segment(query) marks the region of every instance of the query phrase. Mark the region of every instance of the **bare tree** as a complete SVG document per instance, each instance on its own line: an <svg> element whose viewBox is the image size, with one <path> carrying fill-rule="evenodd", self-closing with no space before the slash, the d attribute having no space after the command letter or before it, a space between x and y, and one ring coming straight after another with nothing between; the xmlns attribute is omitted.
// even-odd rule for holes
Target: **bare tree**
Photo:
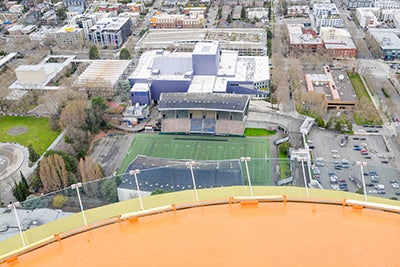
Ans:
<svg viewBox="0 0 400 267"><path fill-rule="evenodd" d="M293 89L293 90L297 90L300 89L301 83L300 85L300 81L304 79L304 75L302 69L299 59L295 58L290 58L288 64L289 62L289 72L288 70L289 78L290 82Z"/></svg>
<svg viewBox="0 0 400 267"><path fill-rule="evenodd" d="M39 97L39 103L43 105L50 114L55 114L59 117L61 113L63 107L66 106L67 102L77 99L80 99L85 101L87 100L86 95L82 94L79 92L73 90L67 89L60 89L56 91L50 91Z"/></svg>
<svg viewBox="0 0 400 267"><path fill-rule="evenodd" d="M100 191L99 188L99 184L97 183L89 183L89 182L103 178L104 175L101 166L90 157L86 157L85 159L81 158L79 162L78 166L82 181L84 184L83 189L84 187L85 192L88 196L93 197Z"/></svg>
<svg viewBox="0 0 400 267"><path fill-rule="evenodd" d="M379 114L368 98L364 97L362 97L359 101L355 111L355 115L357 116L366 123L368 122L371 123L376 124L380 123L381 119Z"/></svg>
<svg viewBox="0 0 400 267"><path fill-rule="evenodd" d="M370 50L371 54L378 56L381 54L381 48L379 44L369 32L367 32L365 36L365 43L366 43L369 50ZM356 44L357 46L357 43Z"/></svg>
<svg viewBox="0 0 400 267"><path fill-rule="evenodd" d="M308 111L313 114L320 116L326 112L327 105L324 94L317 93L312 91L308 92L304 93L306 94L302 94L301 99L304 104L303 107L304 109L306 106L307 111Z"/></svg>
<svg viewBox="0 0 400 267"><path fill-rule="evenodd" d="M60 120L60 127L63 129L67 129L67 132L68 131L74 128L83 128L86 122L87 116L85 109L87 105L86 101L85 101L81 99L76 99L67 103L65 107L62 110Z"/></svg>
<svg viewBox="0 0 400 267"><path fill-rule="evenodd" d="M87 104L85 100L81 99L76 99L67 103L67 104L62 110L59 122L61 129L66 130L66 139L67 143L70 143L72 147L76 153L81 153L85 154L85 152L88 148L91 136L90 132L86 129L88 116L86 110Z"/></svg>
<svg viewBox="0 0 400 267"><path fill-rule="evenodd" d="M69 175L66 169L64 161L61 156L57 154L53 154L42 159L40 163L39 177L40 177L43 187L44 193L55 191L67 187L69 184Z"/></svg>

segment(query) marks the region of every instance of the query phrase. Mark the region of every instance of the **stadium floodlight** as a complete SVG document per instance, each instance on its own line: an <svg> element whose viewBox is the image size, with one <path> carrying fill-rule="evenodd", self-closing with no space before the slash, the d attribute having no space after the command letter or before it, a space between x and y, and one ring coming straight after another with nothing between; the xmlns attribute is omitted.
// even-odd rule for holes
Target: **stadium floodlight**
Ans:
<svg viewBox="0 0 400 267"><path fill-rule="evenodd" d="M194 161L188 161L184 163L187 165L186 166L190 168L191 175L193 186L195 193L196 202L197 201L199 201L197 190L194 174L193 169L193 164L196 162Z"/></svg>
<svg viewBox="0 0 400 267"><path fill-rule="evenodd" d="M240 157L240 161L245 163L246 170L248 182L250 190L251 196L253 196L253 193L251 181L249 173L248 162L251 161L251 157Z"/></svg>
<svg viewBox="0 0 400 267"><path fill-rule="evenodd" d="M22 229L20 221L16 208L21 206L20 205L19 201L14 203L10 202L10 205L9 203L8 208L12 208L13 209L16 220L20 235L22 243L25 248L26 244Z"/></svg>
<svg viewBox="0 0 400 267"><path fill-rule="evenodd" d="M365 202L368 202L367 197L366 190L365 179L364 174L363 167L367 165L367 162L361 162L357 161L356 163L359 167L360 166L361 175L362 179L363 187L364 198Z"/></svg>
<svg viewBox="0 0 400 267"><path fill-rule="evenodd" d="M71 189L73 190L75 189L77 193L78 198L80 206L83 219L85 226L89 225L87 223L87 222L83 207L82 202L80 195L79 188L83 187L81 182L78 183L74 184L71 185Z"/></svg>
<svg viewBox="0 0 400 267"><path fill-rule="evenodd" d="M141 210L144 210L144 207L142 199L140 190L138 181L137 174L141 173L140 172L140 169L136 169L134 170L130 170L129 173L132 177L132 175L134 176L137 189L139 197L139 199Z"/></svg>
<svg viewBox="0 0 400 267"><path fill-rule="evenodd" d="M309 198L308 184L307 186L307 184L305 171L304 162L308 160L307 159L306 157L298 157L297 160L301 162L303 175L305 187L306 193L307 198Z"/></svg>

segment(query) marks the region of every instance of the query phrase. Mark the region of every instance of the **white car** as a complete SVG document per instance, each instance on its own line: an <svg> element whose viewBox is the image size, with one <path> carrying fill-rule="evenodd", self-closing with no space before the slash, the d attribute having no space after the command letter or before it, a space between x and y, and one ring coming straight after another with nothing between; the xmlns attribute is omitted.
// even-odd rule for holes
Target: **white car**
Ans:
<svg viewBox="0 0 400 267"><path fill-rule="evenodd" d="M384 190L385 188L386 187L382 184L377 184L376 186L375 184L375 189L380 190Z"/></svg>

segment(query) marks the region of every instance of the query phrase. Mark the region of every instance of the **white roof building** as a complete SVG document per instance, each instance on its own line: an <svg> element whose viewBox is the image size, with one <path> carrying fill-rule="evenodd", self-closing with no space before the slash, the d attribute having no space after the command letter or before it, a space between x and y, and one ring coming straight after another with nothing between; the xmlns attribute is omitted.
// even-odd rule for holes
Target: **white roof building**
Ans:
<svg viewBox="0 0 400 267"><path fill-rule="evenodd" d="M247 15L248 19L252 19L257 18L257 19L266 18L268 17L268 9L264 8L248 8L247 11Z"/></svg>
<svg viewBox="0 0 400 267"><path fill-rule="evenodd" d="M318 28L322 26L343 27L343 22L341 18L340 13L337 8L335 4L331 3L329 4L314 4L313 7L313 13L316 27Z"/></svg>
<svg viewBox="0 0 400 267"><path fill-rule="evenodd" d="M338 28L330 27L321 27L320 30L320 37L325 40L326 39L351 39L351 35L347 30Z"/></svg>
<svg viewBox="0 0 400 267"><path fill-rule="evenodd" d="M20 65L15 71L17 77L17 81L16 81L9 86L9 89L34 90L55 90L59 89L59 86L49 86L48 83L58 74L68 66L75 57L76 56L60 55L52 55L47 57L38 64L34 65Z"/></svg>
<svg viewBox="0 0 400 267"><path fill-rule="evenodd" d="M360 26L365 28L374 28L380 26L380 22L378 20L377 16L379 16L380 10L379 8L357 8L356 11L356 17L358 21Z"/></svg>
<svg viewBox="0 0 400 267"><path fill-rule="evenodd" d="M227 93L238 93L257 94L258 90L269 88L269 81L270 77L268 56L239 56L238 51L225 50L221 50L219 42L213 42L197 43L193 52L174 52L159 50L150 51L143 53L138 64L136 69L129 78L131 85L135 86L136 83L149 84L153 99L157 99L161 92L166 92Z"/></svg>
<svg viewBox="0 0 400 267"><path fill-rule="evenodd" d="M374 3L374 7L382 9L400 9L400 6L398 2L394 0L375 0Z"/></svg>

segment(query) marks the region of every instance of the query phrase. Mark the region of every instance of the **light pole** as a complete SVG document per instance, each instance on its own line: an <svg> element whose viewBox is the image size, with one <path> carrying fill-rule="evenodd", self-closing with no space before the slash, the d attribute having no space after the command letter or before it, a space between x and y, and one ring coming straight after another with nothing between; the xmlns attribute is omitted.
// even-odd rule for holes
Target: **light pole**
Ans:
<svg viewBox="0 0 400 267"><path fill-rule="evenodd" d="M135 181L137 188L137 192L138 190L140 204L141 210L145 210L144 209L143 203L140 190L138 181L137 174L141 173L140 172L139 168L134 170L130 170L129 173L132 176L133 175L135 179Z"/></svg>
<svg viewBox="0 0 400 267"><path fill-rule="evenodd" d="M251 181L249 173L248 164L249 161L251 161L251 157L242 157L241 156L240 161L245 163L246 170L248 182L250 190L251 197L252 195L253 197L253 193Z"/></svg>
<svg viewBox="0 0 400 267"><path fill-rule="evenodd" d="M196 201L199 201L196 185L195 180L193 169L193 164L196 162L192 161L187 161L189 162L185 162L186 166L190 168L191 175L193 186L194 188Z"/></svg>
<svg viewBox="0 0 400 267"><path fill-rule="evenodd" d="M83 207L80 195L79 188L83 187L81 182L78 183L74 184L71 185L71 189L74 190L74 189L76 190L79 202L81 211L85 226L89 225L87 223L87 222Z"/></svg>
<svg viewBox="0 0 400 267"><path fill-rule="evenodd" d="M9 203L8 208L12 208L13 209L16 220L20 235L23 246L25 247L26 245L20 221L16 208L21 206L20 205L19 201L14 203L10 202L10 205Z"/></svg>
<svg viewBox="0 0 400 267"><path fill-rule="evenodd" d="M364 199L367 203L368 200L367 199L366 189L365 180L364 174L363 167L367 165L367 162L361 162L357 161L356 163L359 167L360 166L361 175L362 179L363 187Z"/></svg>
<svg viewBox="0 0 400 267"><path fill-rule="evenodd" d="M304 183L306 191L306 195L308 199L309 197L308 185L307 184L305 171L304 162L308 160L307 159L306 157L298 157L297 160L301 162L303 175Z"/></svg>

